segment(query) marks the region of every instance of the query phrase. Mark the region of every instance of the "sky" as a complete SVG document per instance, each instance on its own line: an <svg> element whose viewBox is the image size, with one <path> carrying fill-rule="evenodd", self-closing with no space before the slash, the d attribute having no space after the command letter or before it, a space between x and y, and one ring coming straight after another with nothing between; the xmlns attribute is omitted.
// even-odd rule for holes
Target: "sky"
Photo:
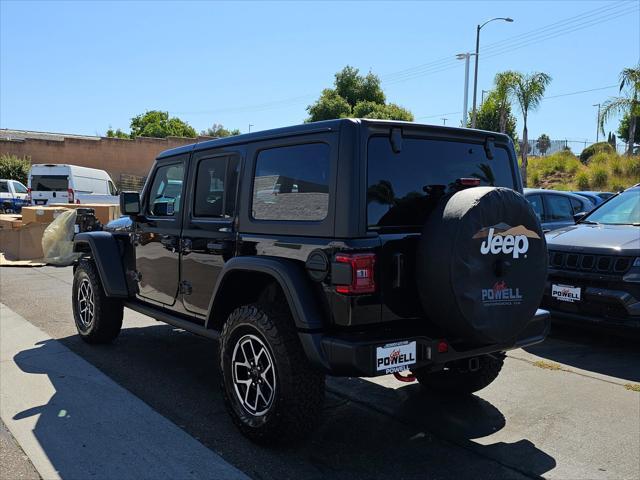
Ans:
<svg viewBox="0 0 640 480"><path fill-rule="evenodd" d="M494 17L512 17L515 22L494 21L481 29L478 93L490 89L498 71L547 72L553 79L539 110L529 115L529 138L546 132L551 138L593 142L596 136L597 104L616 94L619 72L640 62L640 1L394 1L313 2L113 1L72 2L0 0L0 128L9 128L103 136L110 126L128 131L131 117L150 109L160 109L186 121L199 131L215 123L245 131L254 131L302 123L307 116L306 107L318 97L322 89L332 86L334 74L347 64L379 75L388 100L410 109L420 122L460 126L463 108L464 62L456 59L456 54L475 50L476 25ZM470 70L469 109L472 97L473 59ZM608 123L606 130L617 130L618 121ZM520 136L523 122L518 117Z"/></svg>

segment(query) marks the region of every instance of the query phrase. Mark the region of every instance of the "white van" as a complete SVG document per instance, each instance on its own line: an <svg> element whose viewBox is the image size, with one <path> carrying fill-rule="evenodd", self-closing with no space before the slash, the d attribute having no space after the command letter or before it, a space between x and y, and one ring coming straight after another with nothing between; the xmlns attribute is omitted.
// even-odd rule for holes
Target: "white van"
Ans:
<svg viewBox="0 0 640 480"><path fill-rule="evenodd" d="M64 164L34 164L31 168L28 183L29 192L32 204L37 205L43 205L55 203L75 203L79 204L96 203L102 203L119 204L118 192L112 180L106 171L97 169Z"/></svg>

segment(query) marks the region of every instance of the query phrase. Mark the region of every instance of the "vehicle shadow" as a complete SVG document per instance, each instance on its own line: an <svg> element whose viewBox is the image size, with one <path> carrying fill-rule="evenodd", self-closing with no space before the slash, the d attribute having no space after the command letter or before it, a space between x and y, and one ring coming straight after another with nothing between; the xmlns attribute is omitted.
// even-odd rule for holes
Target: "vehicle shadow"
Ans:
<svg viewBox="0 0 640 480"><path fill-rule="evenodd" d="M505 426L505 418L495 406L477 396L456 399L428 395L416 384L394 389L359 379L329 379L327 386L327 395L322 421L310 439L285 447L258 447L240 435L227 415L219 389L220 374L216 365L218 343L163 325L140 328L126 328L113 346L88 346L75 335L58 340L191 435L253 478L267 479L286 478L342 478L346 479L383 478L523 478L527 476L541 476L556 466L555 460L526 439L511 443L480 444L472 440L497 432ZM22 417L40 414L33 433L63 478L71 478L64 469L83 449L62 449L56 440L61 420L60 410L77 391L56 374L56 355L47 355L47 363L33 362L33 353L42 349L56 349L55 342L49 341L32 350L22 352L14 358L20 369L33 374L47 374L56 392L47 404L18 414ZM120 460L110 457L109 446L102 443L98 465ZM101 405L88 405L89 414L99 415L101 410L110 408L106 397ZM136 437L131 425L117 425L124 435ZM84 425L78 424L71 426L77 433ZM72 415L66 422L80 421L81 415L75 421ZM100 472L91 472L96 478L100 478Z"/></svg>
<svg viewBox="0 0 640 480"><path fill-rule="evenodd" d="M625 338L602 329L589 329L555 322L552 327L551 335L542 343L527 347L524 350L537 356L570 366L632 382L640 382L640 339L631 337Z"/></svg>

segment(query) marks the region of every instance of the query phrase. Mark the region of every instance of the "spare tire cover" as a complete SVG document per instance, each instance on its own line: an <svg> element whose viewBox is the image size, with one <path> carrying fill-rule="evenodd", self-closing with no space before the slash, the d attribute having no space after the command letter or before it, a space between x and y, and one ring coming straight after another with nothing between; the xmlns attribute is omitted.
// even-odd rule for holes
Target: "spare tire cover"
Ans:
<svg viewBox="0 0 640 480"><path fill-rule="evenodd" d="M416 273L421 301L428 318L451 336L463 341L490 343L512 342L531 319L539 305L543 294L547 271L547 255L546 244L538 218L525 198L512 189L491 187L477 187L460 191L442 202L427 219L418 246Z"/></svg>

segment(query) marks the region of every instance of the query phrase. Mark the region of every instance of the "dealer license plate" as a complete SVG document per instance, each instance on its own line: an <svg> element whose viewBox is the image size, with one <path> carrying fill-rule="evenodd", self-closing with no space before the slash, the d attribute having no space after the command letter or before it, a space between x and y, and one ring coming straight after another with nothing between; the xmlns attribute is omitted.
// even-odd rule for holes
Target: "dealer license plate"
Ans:
<svg viewBox="0 0 640 480"><path fill-rule="evenodd" d="M38 205L45 205L47 201L45 200L35 200L35 204Z"/></svg>
<svg viewBox="0 0 640 480"><path fill-rule="evenodd" d="M557 284L552 284L552 289L551 293L552 297L559 301L570 302L576 302L581 300L581 288L567 285Z"/></svg>
<svg viewBox="0 0 640 480"><path fill-rule="evenodd" d="M388 374L402 371L407 369L412 365L416 363L416 341L406 341L387 344L376 348L376 363L377 371L381 373Z"/></svg>

